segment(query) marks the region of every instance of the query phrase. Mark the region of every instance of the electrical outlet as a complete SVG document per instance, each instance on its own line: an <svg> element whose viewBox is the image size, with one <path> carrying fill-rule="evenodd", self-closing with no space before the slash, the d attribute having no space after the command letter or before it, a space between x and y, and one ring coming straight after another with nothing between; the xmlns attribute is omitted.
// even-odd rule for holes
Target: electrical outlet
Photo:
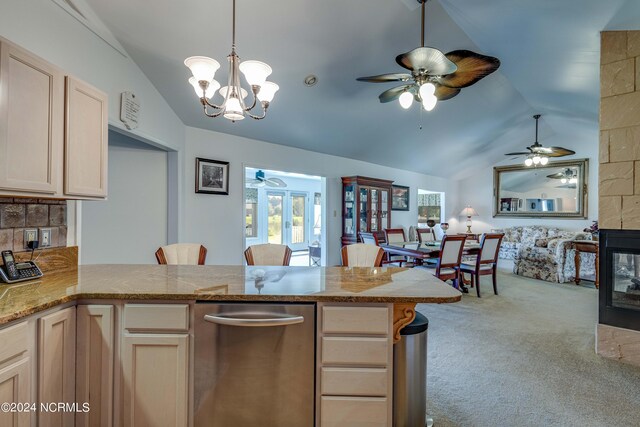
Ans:
<svg viewBox="0 0 640 427"><path fill-rule="evenodd" d="M42 247L50 247L51 245L51 237L52 233L51 228L40 228L40 239L39 246Z"/></svg>
<svg viewBox="0 0 640 427"><path fill-rule="evenodd" d="M38 230L36 229L26 229L24 230L24 234L23 243L24 249L28 249L28 245L27 247L28 242L38 240Z"/></svg>

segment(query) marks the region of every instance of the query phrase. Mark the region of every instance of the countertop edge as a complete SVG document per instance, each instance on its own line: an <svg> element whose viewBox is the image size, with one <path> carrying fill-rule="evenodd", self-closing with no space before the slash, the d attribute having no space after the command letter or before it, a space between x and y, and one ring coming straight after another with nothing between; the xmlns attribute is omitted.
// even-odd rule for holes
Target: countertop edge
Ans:
<svg viewBox="0 0 640 427"><path fill-rule="evenodd" d="M201 301L234 302L301 302L368 303L427 303L434 304L461 302L462 294L450 297L388 297L346 296L300 295L295 296L289 295L226 295L216 294L212 295L202 294L162 294L146 293L142 294L102 293L79 293L77 294L69 295L40 304L0 317L0 327L13 322L66 303L81 300L113 300L134 301L155 300L178 301L192 301L197 302Z"/></svg>

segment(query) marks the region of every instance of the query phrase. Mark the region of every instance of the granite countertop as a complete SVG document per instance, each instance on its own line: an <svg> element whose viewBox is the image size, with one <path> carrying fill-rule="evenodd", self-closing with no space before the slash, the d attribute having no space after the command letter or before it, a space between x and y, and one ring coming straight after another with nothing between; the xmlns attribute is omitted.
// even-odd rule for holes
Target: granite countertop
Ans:
<svg viewBox="0 0 640 427"><path fill-rule="evenodd" d="M433 276L430 272L422 269L386 268L219 266L116 265L84 265L71 272L48 274L37 280L10 285L0 284L0 325L66 302L81 299L170 300L225 301L343 302L381 303L451 303L461 300L461 293Z"/></svg>

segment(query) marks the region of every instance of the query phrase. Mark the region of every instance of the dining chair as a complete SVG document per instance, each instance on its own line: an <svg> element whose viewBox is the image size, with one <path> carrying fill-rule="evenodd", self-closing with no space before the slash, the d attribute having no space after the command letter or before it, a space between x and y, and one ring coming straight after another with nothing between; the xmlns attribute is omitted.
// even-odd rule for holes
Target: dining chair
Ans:
<svg viewBox="0 0 640 427"><path fill-rule="evenodd" d="M202 244L181 243L160 247L155 253L158 264L165 265L204 265L206 260L207 250Z"/></svg>
<svg viewBox="0 0 640 427"><path fill-rule="evenodd" d="M252 245L247 248L244 253L247 265L260 265L287 266L289 265L292 252L290 248L286 245L276 244L270 244L262 244Z"/></svg>
<svg viewBox="0 0 640 427"><path fill-rule="evenodd" d="M384 233L387 244L392 245L406 242L406 236L403 228L392 228L388 229L384 229ZM399 266L402 267L403 263L407 263L410 261L408 257L399 255L394 256L388 256L388 263L398 263ZM409 249L417 249L417 245L411 245L416 246ZM406 247L406 244L401 246Z"/></svg>
<svg viewBox="0 0 640 427"><path fill-rule="evenodd" d="M434 229L430 228L417 228L416 231L418 239L421 245L422 244L429 242L436 241L436 238Z"/></svg>
<svg viewBox="0 0 640 427"><path fill-rule="evenodd" d="M362 243L372 245L379 246L379 242L377 237L376 234L368 232L360 232L359 235L360 239Z"/></svg>
<svg viewBox="0 0 640 427"><path fill-rule="evenodd" d="M350 267L381 267L385 251L381 248L370 244L359 243L348 245L343 247L341 251L342 259L342 265Z"/></svg>
<svg viewBox="0 0 640 427"><path fill-rule="evenodd" d="M438 258L435 264L435 276L444 281L448 280L452 280L455 288L460 290L460 282L461 278L460 269L461 259L464 248L464 243L467 236L461 235L445 235L442 240ZM430 264L425 266L429 268Z"/></svg>
<svg viewBox="0 0 640 427"><path fill-rule="evenodd" d="M460 267L462 278L465 272L471 275L470 287L476 287L477 296L480 298L480 276L485 275L491 275L494 289L494 294L498 296L497 285L497 263L500 245L505 234L499 233L486 233L482 235L480 242L480 248L477 256L475 262L463 262Z"/></svg>

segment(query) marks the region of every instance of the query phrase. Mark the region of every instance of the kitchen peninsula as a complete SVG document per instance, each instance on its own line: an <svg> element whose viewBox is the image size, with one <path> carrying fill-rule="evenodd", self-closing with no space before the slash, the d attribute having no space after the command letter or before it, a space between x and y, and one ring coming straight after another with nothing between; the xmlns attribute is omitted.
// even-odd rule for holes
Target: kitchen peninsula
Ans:
<svg viewBox="0 0 640 427"><path fill-rule="evenodd" d="M20 425L28 425L35 416L41 425L95 425L137 425L172 426L201 425L197 415L211 394L202 390L203 372L197 372L199 352L198 307L244 303L260 306L279 304L283 307L303 305L311 310L312 318L306 324L314 338L302 347L297 359L306 358L311 369L311 389L296 394L304 397L311 408L312 425L325 426L358 424L391 426L393 358L393 342L399 338L399 330L413 320L415 303L450 303L459 301L462 295L424 270L393 268L202 266L88 265L69 272L49 274L39 280L0 288L0 390L5 389L15 402L89 402L90 412L24 413L0 413L0 425L12 417ZM274 328L235 328L253 330ZM210 358L220 357L215 350ZM259 398L250 403L259 406Z"/></svg>

